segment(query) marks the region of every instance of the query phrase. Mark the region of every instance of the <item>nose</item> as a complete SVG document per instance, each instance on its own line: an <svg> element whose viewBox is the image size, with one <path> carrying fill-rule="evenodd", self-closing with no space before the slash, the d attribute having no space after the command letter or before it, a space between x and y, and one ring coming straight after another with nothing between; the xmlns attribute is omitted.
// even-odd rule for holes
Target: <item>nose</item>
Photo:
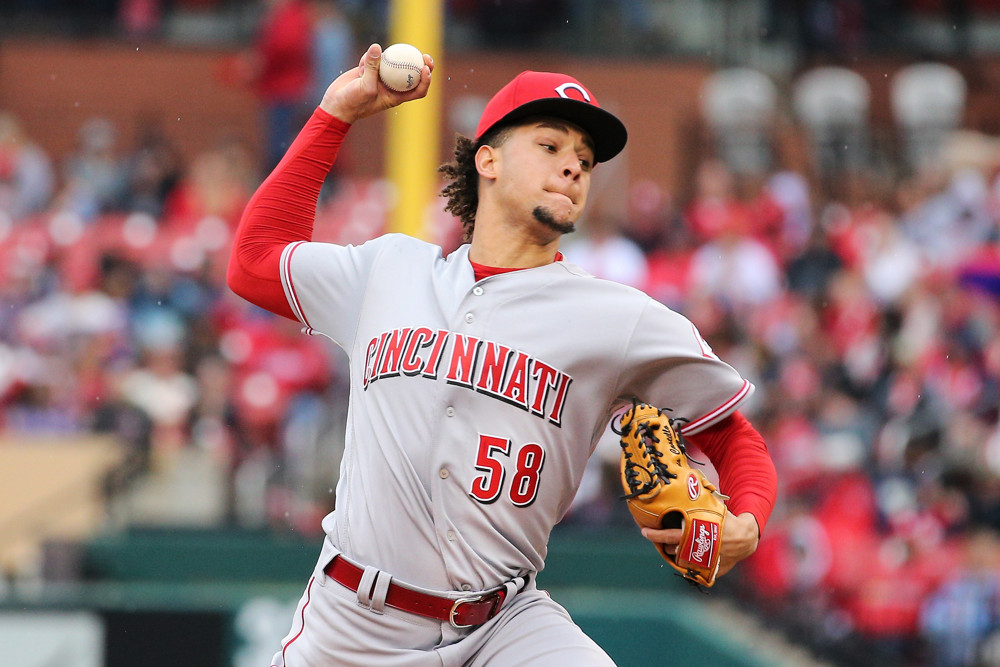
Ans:
<svg viewBox="0 0 1000 667"><path fill-rule="evenodd" d="M565 178L572 180L577 180L582 172L582 167L578 159L574 154L567 162L563 169L563 174Z"/></svg>

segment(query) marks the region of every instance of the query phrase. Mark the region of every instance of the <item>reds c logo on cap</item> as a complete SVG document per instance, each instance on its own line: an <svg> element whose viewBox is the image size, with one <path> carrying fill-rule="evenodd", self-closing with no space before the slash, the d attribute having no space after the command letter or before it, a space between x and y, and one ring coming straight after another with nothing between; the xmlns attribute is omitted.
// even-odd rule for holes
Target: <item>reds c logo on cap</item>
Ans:
<svg viewBox="0 0 1000 667"><path fill-rule="evenodd" d="M591 98L587 90L580 84L572 82L566 82L556 87L555 92L561 97L567 99L574 99L565 93L567 89L571 89L578 90L582 96L584 101L591 103Z"/></svg>
<svg viewBox="0 0 1000 667"><path fill-rule="evenodd" d="M564 120L574 124L588 134L593 141L595 161L604 162L618 154L624 147L627 140L627 132L624 125L616 116L601 108L597 97L580 82L573 77L565 74L529 70L521 73L498 91L485 106L476 129L475 136L477 141L493 128L502 124L514 124L529 118L550 117Z"/></svg>

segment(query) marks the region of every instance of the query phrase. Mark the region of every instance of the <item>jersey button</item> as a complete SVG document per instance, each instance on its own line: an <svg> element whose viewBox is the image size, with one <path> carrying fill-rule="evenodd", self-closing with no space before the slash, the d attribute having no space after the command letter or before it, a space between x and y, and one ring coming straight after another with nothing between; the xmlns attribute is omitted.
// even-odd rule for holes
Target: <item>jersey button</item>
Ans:
<svg viewBox="0 0 1000 667"><path fill-rule="evenodd" d="M450 473L449 472L446 468L442 468L439 472L439 475L441 479L446 479L448 478Z"/></svg>
<svg viewBox="0 0 1000 667"><path fill-rule="evenodd" d="M447 416L450 417L454 417L456 413L454 407L450 406L448 406L445 411Z"/></svg>
<svg viewBox="0 0 1000 667"><path fill-rule="evenodd" d="M483 288L481 286L477 286L473 288L473 294L477 296L481 296L484 292Z"/></svg>
<svg viewBox="0 0 1000 667"><path fill-rule="evenodd" d="M454 532L449 530L447 533L447 539L450 541L454 541L455 537L455 533Z"/></svg>
<svg viewBox="0 0 1000 667"><path fill-rule="evenodd" d="M471 591L473 587L469 584L462 584L461 589L461 590L466 591Z"/></svg>
<svg viewBox="0 0 1000 667"><path fill-rule="evenodd" d="M465 322L468 324L472 324L474 320L475 319L473 314L471 313L467 313L464 318Z"/></svg>

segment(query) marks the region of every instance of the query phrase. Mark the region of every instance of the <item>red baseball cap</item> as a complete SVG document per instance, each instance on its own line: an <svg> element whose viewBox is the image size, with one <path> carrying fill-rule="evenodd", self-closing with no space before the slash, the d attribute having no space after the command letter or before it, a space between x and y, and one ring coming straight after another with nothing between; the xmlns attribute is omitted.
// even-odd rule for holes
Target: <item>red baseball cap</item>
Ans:
<svg viewBox="0 0 1000 667"><path fill-rule="evenodd" d="M596 97L575 78L559 73L524 71L498 91L486 105L477 127L475 138L477 142L490 129L500 124L508 124L533 116L547 116L566 120L578 126L588 133L595 144L595 162L606 162L618 154L625 146L627 139L627 131L623 123L614 115L600 107Z"/></svg>

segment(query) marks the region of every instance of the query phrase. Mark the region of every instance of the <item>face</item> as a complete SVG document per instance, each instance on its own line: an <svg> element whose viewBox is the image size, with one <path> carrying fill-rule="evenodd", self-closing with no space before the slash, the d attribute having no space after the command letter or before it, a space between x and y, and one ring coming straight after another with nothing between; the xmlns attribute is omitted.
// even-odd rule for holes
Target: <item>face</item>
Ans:
<svg viewBox="0 0 1000 667"><path fill-rule="evenodd" d="M513 221L531 226L545 236L565 234L573 231L586 202L594 160L593 145L588 135L572 124L552 119L541 119L513 128L505 141L492 149L492 159L488 162L486 177L493 177L497 196Z"/></svg>

